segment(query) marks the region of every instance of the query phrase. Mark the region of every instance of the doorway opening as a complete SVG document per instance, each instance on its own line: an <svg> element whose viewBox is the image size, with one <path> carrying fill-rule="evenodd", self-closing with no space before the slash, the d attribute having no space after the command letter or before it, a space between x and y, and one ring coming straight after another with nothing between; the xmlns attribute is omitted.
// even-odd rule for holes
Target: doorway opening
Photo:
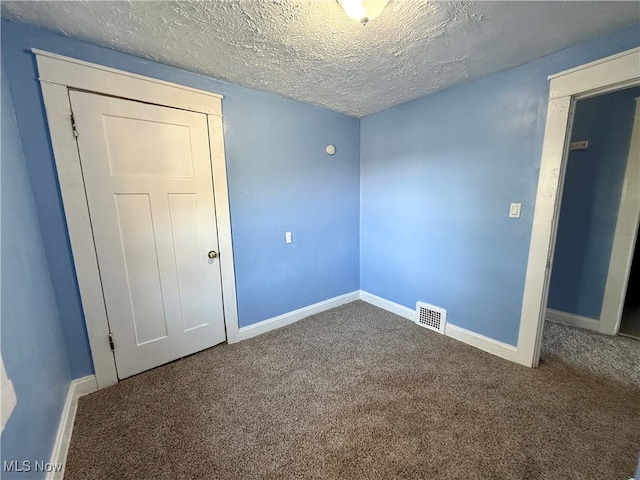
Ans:
<svg viewBox="0 0 640 480"><path fill-rule="evenodd" d="M636 297L627 287L634 250L640 200L640 184L637 178L640 151L631 143L640 141L640 122L634 121L637 115L636 100L640 95L640 87L632 87L576 101L566 166L548 296L541 360L556 360L582 370L590 370L608 378L633 379L633 371L624 372L636 357L640 362L640 346L634 341L616 336L626 298L630 306Z"/></svg>
<svg viewBox="0 0 640 480"><path fill-rule="evenodd" d="M610 335L617 333L625 301L625 294L635 243L640 197L637 175L640 151L631 143L640 141L640 121L633 121L637 113L637 100L640 96L640 87L634 87L576 101L569 151L566 165L546 312L546 319Z"/></svg>
<svg viewBox="0 0 640 480"><path fill-rule="evenodd" d="M640 340L640 255L638 252L636 237L636 245L634 250L634 254L628 281L627 288L622 318L620 328L618 334L628 336Z"/></svg>
<svg viewBox="0 0 640 480"><path fill-rule="evenodd" d="M636 48L550 76L550 89L539 179L536 199L522 306L520 331L518 339L517 358L518 363L534 367L538 365L546 314L546 310L563 186L575 109L578 101L640 85L640 48ZM603 301L603 309L621 308L619 294L626 289L626 277L622 286L618 277L618 284L607 284ZM614 241L635 242L638 214L636 210L634 222L618 222ZM609 263L617 269L621 263L617 258ZM634 216L633 209L625 209L625 215ZM616 332L620 325L613 321ZM618 226L622 234L618 236Z"/></svg>

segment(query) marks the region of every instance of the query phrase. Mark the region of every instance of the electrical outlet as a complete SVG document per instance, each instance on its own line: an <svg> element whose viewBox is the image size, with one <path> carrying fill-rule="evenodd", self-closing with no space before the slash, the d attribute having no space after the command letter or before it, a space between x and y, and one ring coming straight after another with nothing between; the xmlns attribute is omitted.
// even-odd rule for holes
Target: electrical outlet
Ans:
<svg viewBox="0 0 640 480"><path fill-rule="evenodd" d="M511 203L510 208L509 214L509 218L520 218L521 208L521 203Z"/></svg>
<svg viewBox="0 0 640 480"><path fill-rule="evenodd" d="M286 232L285 235L285 242L288 244L292 243L292 233L290 232Z"/></svg>

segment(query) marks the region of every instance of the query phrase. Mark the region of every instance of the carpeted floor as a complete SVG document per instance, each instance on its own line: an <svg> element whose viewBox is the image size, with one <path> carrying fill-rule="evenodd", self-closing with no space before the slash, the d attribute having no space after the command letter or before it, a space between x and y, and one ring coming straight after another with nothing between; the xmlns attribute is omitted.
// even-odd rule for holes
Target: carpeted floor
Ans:
<svg viewBox="0 0 640 480"><path fill-rule="evenodd" d="M617 380L627 384L634 385L640 390L640 341L632 338L620 336L609 336L552 322L546 322L543 337L541 356L541 364L546 361L561 362L575 369L585 373Z"/></svg>
<svg viewBox="0 0 640 480"><path fill-rule="evenodd" d="M395 479L627 479L633 475L640 446L640 388L565 364L553 355L547 355L538 370L517 366L452 339L434 333L370 305L358 301L238 344L222 345L140 375L80 399L78 411L66 467L65 479Z"/></svg>

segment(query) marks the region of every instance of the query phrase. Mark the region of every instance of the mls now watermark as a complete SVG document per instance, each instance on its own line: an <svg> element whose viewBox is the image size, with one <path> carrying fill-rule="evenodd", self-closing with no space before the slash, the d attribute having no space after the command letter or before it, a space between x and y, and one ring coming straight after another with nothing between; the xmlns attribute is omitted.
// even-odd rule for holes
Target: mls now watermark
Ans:
<svg viewBox="0 0 640 480"><path fill-rule="evenodd" d="M29 460L20 461L14 460L9 461L5 460L3 463L3 472L10 472L23 473L30 472L58 472L63 470L63 463L52 463L37 460L33 462Z"/></svg>

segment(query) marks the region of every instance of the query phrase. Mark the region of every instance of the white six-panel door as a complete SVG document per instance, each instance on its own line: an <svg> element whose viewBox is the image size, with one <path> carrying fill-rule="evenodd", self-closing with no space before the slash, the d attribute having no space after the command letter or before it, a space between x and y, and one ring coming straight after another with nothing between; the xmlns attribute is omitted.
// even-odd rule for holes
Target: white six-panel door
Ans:
<svg viewBox="0 0 640 480"><path fill-rule="evenodd" d="M203 114L78 91L70 91L71 104L78 134L77 138L108 319L115 346L114 351L118 375L121 379L223 342L225 337L220 270L217 254L218 247L207 119Z"/></svg>

